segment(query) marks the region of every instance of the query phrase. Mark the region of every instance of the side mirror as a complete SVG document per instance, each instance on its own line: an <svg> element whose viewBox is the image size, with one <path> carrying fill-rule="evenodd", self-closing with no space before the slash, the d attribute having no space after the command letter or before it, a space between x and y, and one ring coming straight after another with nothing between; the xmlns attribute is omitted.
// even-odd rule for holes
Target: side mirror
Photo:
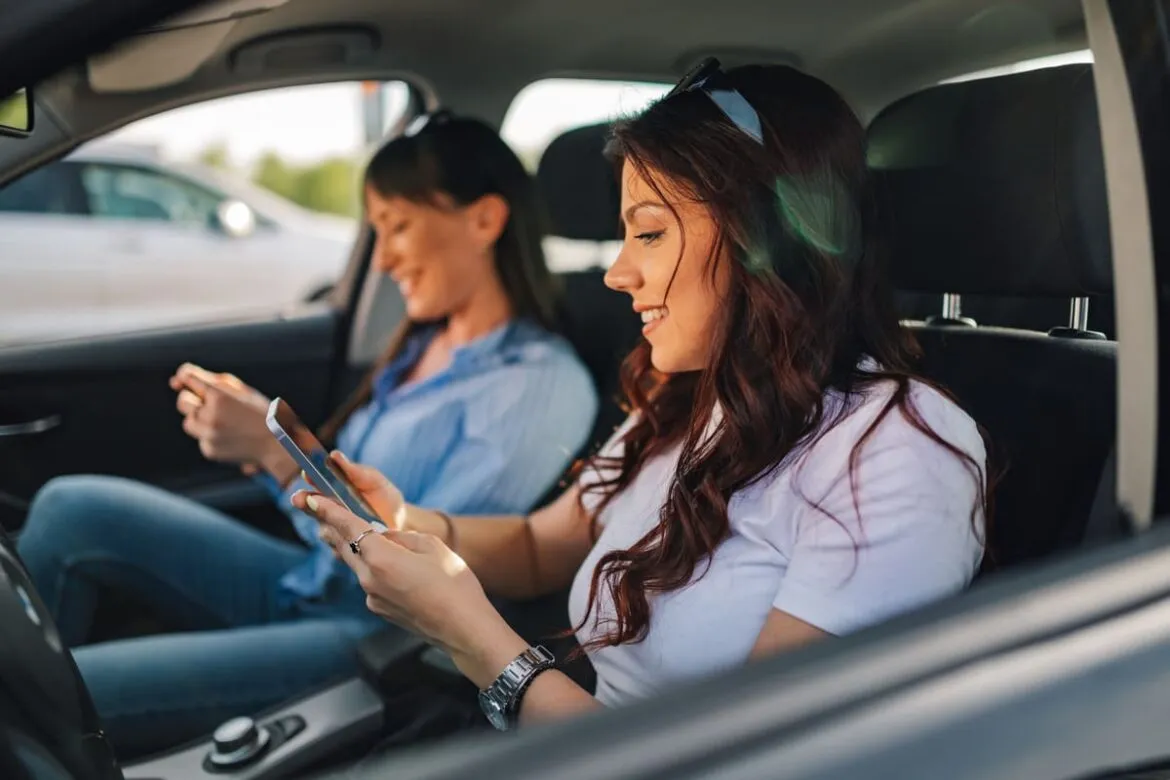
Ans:
<svg viewBox="0 0 1170 780"><path fill-rule="evenodd" d="M253 234L256 228L256 219L255 214L249 206L241 201L233 199L228 199L220 203L216 209L216 221L219 228L224 234L232 238L245 238Z"/></svg>
<svg viewBox="0 0 1170 780"><path fill-rule="evenodd" d="M9 135L24 137L30 134L33 128L33 103L31 93L24 88L12 95L0 97L0 135Z"/></svg>

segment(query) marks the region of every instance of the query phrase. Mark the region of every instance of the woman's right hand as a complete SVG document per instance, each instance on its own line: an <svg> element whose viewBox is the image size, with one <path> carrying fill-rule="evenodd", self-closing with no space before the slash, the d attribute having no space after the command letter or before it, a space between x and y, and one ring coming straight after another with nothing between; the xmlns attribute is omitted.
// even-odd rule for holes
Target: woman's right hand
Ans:
<svg viewBox="0 0 1170 780"><path fill-rule="evenodd" d="M180 367L170 381L170 386L177 392L176 407L184 417L183 428L187 434L198 441L202 454L211 461L238 464L245 468L264 468L283 484L293 479L298 471L296 464L267 429L266 420L269 399L231 374L211 372L189 363Z"/></svg>

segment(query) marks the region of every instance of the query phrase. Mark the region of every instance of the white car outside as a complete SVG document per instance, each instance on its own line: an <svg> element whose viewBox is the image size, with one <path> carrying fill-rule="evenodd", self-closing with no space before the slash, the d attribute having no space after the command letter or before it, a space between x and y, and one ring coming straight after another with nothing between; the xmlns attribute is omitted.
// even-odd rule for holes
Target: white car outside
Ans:
<svg viewBox="0 0 1170 780"><path fill-rule="evenodd" d="M0 189L0 344L15 344L159 328L272 313L327 291L344 270L358 230L357 221L313 213L247 182L204 166L164 163L146 148L93 144Z"/></svg>

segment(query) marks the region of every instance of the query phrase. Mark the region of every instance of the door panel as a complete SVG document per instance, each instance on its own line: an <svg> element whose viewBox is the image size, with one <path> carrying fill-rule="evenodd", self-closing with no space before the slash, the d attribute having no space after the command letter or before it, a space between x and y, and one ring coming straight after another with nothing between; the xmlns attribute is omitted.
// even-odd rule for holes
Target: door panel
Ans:
<svg viewBox="0 0 1170 780"><path fill-rule="evenodd" d="M74 473L102 473L139 479L198 497L226 508L265 500L261 491L235 469L206 463L194 442L183 433L167 381L177 366L188 360L214 370L234 373L267 394L284 396L311 425L321 422L330 407L331 372L337 345L339 314L326 304L318 304L289 319L216 325L4 350L0 350L0 435L29 422L43 429L26 435L0 436L0 489L10 500L0 500L0 519L10 528L22 523L23 513L16 507L52 477Z"/></svg>

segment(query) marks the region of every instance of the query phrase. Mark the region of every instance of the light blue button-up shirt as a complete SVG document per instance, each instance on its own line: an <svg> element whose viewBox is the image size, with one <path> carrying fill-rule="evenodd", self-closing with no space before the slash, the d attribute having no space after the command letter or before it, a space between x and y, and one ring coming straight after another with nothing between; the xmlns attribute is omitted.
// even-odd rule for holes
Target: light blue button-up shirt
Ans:
<svg viewBox="0 0 1170 780"><path fill-rule="evenodd" d="M568 342L525 320L516 320L454 350L447 368L421 381L403 384L401 380L422 354L436 330L424 329L408 341L402 352L375 380L371 402L353 414L339 432L337 445L351 460L375 467L397 485L407 502L456 514L509 514L526 512L548 491L586 441L599 405L592 379ZM312 598L324 595L330 582L353 575L318 538L318 523L290 505L291 494L307 486L299 479L282 492L270 478L267 483L310 551L305 560L284 575L280 585L295 597Z"/></svg>

